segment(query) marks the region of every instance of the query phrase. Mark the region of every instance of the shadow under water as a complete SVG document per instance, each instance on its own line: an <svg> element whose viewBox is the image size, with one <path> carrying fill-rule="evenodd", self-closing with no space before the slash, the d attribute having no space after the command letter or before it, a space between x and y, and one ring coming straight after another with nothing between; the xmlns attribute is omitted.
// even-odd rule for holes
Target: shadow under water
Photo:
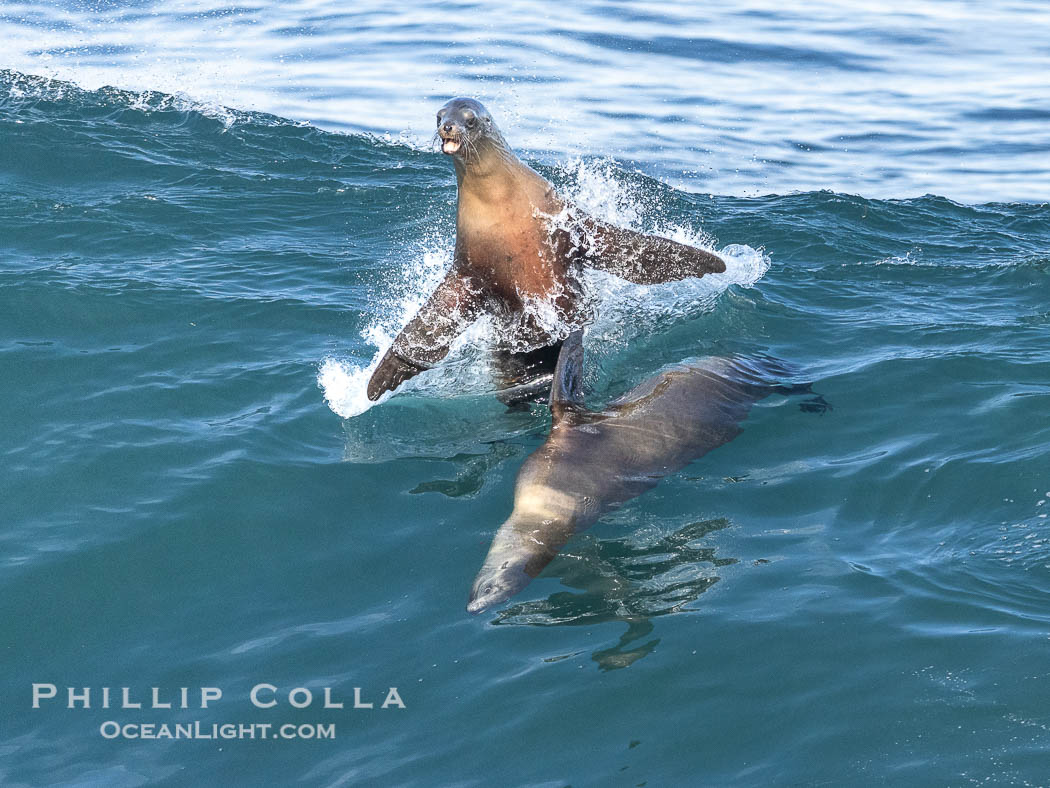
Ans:
<svg viewBox="0 0 1050 788"><path fill-rule="evenodd" d="M738 562L735 558L718 557L713 546L696 544L703 538L730 525L729 519L720 518L692 523L670 534L643 544L638 543L637 534L605 540L585 536L578 539L572 550L562 553L549 564L543 575L557 578L564 584L581 592L559 591L545 599L516 603L500 611L491 623L497 625L570 626L622 622L628 627L616 644L592 653L591 658L603 671L627 667L651 653L659 643L659 637L639 643L654 631L654 617L691 610L688 606L719 580L717 568ZM555 662L573 655L550 659Z"/></svg>
<svg viewBox="0 0 1050 788"><path fill-rule="evenodd" d="M498 441L490 444L487 454L476 454L460 453L446 460L460 470L454 479L437 479L418 483L408 494L438 493L451 498L467 497L475 494L482 489L488 472L505 460L518 455L519 451L516 447L504 442Z"/></svg>

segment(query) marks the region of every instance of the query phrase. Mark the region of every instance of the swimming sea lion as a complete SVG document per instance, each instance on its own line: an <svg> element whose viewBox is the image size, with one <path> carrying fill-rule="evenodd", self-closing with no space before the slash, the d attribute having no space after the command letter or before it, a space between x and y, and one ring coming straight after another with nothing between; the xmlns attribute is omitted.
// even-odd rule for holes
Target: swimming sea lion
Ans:
<svg viewBox="0 0 1050 788"><path fill-rule="evenodd" d="M583 354L581 330L566 339L557 363L551 393L552 429L545 443L525 460L516 481L512 513L496 534L483 566L474 582L467 610L475 614L502 602L519 592L552 560L573 534L589 528L601 515L655 486L661 479L737 436L752 404L779 389L773 381L787 371L774 360L710 357L672 368L645 381L598 413L582 405L580 378ZM785 388L788 392L808 391L808 386Z"/></svg>
<svg viewBox="0 0 1050 788"><path fill-rule="evenodd" d="M370 378L366 394L372 401L443 359L455 338L484 312L496 317L504 351L535 350L558 343L564 335L583 322L580 268L583 264L602 269L635 283L650 284L725 271L725 263L714 254L666 239L619 228L588 216L562 200L548 181L520 161L510 149L487 110L472 98L455 98L437 112L437 134L443 152L453 158L458 187L455 251L451 269L425 304L398 335ZM533 374L537 365L524 364L526 374Z"/></svg>

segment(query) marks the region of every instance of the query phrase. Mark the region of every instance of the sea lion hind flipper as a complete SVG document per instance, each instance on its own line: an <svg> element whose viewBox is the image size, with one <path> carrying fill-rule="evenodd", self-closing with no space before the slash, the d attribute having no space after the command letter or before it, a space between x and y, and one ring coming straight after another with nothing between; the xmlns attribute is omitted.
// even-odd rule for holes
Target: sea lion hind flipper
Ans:
<svg viewBox="0 0 1050 788"><path fill-rule="evenodd" d="M658 284L713 273L723 273L727 266L720 257L710 252L658 236L644 234L586 217L581 224L591 242L584 258L585 263L597 269L606 271L636 284Z"/></svg>
<svg viewBox="0 0 1050 788"><path fill-rule="evenodd" d="M582 343L583 329L577 329L564 340L554 372L550 397L550 406L554 424L584 410L582 386L583 347Z"/></svg>

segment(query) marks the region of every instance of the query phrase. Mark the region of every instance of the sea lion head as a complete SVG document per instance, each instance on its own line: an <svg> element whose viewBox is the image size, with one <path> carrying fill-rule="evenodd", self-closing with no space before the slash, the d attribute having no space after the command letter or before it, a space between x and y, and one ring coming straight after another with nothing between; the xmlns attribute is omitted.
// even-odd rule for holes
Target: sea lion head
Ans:
<svg viewBox="0 0 1050 788"><path fill-rule="evenodd" d="M575 530L574 521L548 509L539 510L531 506L531 494L516 492L515 510L495 535L484 563L475 579L466 610L474 615L505 601L525 588L551 561ZM559 495L558 491L552 488L544 490L555 502Z"/></svg>
<svg viewBox="0 0 1050 788"><path fill-rule="evenodd" d="M499 565L483 567L475 580L466 609L471 614L480 613L507 600L523 589L532 579L521 562L508 560Z"/></svg>
<svg viewBox="0 0 1050 788"><path fill-rule="evenodd" d="M474 99L461 97L450 100L437 112L437 136L442 152L459 160L467 161L480 157L491 144L495 143L501 148L507 147L490 114L482 104Z"/></svg>

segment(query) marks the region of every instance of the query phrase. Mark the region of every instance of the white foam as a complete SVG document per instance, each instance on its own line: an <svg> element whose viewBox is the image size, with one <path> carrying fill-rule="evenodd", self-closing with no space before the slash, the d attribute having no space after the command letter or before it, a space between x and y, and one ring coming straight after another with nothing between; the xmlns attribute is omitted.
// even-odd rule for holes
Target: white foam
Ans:
<svg viewBox="0 0 1050 788"><path fill-rule="evenodd" d="M342 418L347 419L360 415L376 404L368 399L366 393L366 386L378 359L366 366L361 366L339 359L328 357L321 362L317 380L324 393L325 400L331 410ZM380 401L390 396L389 392L381 397Z"/></svg>
<svg viewBox="0 0 1050 788"><path fill-rule="evenodd" d="M586 160L577 157L562 168L569 179L567 193L573 203L588 213L616 225L636 228L641 222L647 209L655 207L650 193L630 183L624 178L625 174L612 159Z"/></svg>
<svg viewBox="0 0 1050 788"><path fill-rule="evenodd" d="M585 274L588 290L596 296L595 320L587 329L587 343L589 347L602 348L601 354L607 355L611 348L627 346L633 337L659 332L664 326L714 309L719 296L733 285L749 288L759 281L769 268L770 262L766 254L749 246L733 244L716 251L726 263L726 272L657 285L636 285L603 272L588 270Z"/></svg>
<svg viewBox="0 0 1050 788"><path fill-rule="evenodd" d="M570 181L567 191L571 201L596 217L614 224L657 235L716 253L726 262L726 272L657 285L639 285L590 268L585 271L586 287L595 300L596 320L587 333L592 340L620 344L640 332L652 330L661 324L712 309L718 296L733 285L749 288L759 281L769 269L770 259L763 251L746 245L732 244L719 249L713 237L699 226L666 220L667 209L645 179L631 181L628 174L607 159L586 161L577 158L565 169Z"/></svg>

